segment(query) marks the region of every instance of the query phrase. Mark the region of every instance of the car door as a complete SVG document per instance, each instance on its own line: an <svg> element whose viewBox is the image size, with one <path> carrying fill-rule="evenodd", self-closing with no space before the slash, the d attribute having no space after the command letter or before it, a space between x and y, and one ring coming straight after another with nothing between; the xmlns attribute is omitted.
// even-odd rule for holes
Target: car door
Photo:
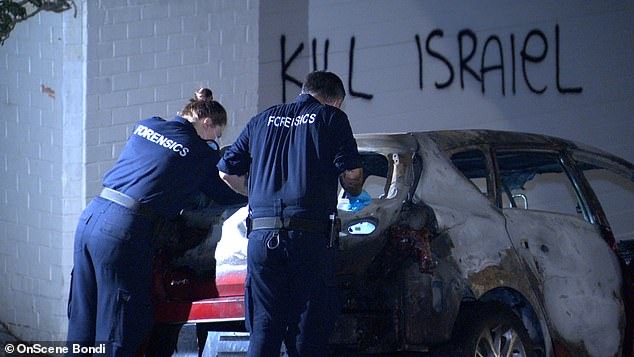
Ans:
<svg viewBox="0 0 634 357"><path fill-rule="evenodd" d="M589 191L588 195L597 199L589 200L597 207L596 214L596 221L600 224L605 240L612 245L621 259L624 282L624 301L626 306L627 324L623 347L624 355L634 356L634 218L634 165L615 157L603 155L591 151L578 149L573 151L571 157L577 169L587 182Z"/></svg>
<svg viewBox="0 0 634 357"><path fill-rule="evenodd" d="M514 245L534 277L535 289L542 300L553 337L575 355L611 356L618 355L624 319L621 291L621 273L616 256L602 237L600 226L593 223L591 208L570 169L565 166L563 157L558 151L518 150L497 149L494 154L497 167L497 183L507 230Z"/></svg>

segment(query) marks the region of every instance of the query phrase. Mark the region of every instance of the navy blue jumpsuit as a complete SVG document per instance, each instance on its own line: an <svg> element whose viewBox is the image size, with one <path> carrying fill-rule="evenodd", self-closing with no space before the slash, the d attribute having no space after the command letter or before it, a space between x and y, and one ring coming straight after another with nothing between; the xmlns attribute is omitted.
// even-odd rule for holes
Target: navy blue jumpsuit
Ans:
<svg viewBox="0 0 634 357"><path fill-rule="evenodd" d="M143 341L152 323L151 293L154 227L157 221L173 219L180 211L185 200L197 190L221 196L231 190L219 179L216 164L219 159L219 153L211 149L203 139L198 136L192 124L180 116L169 122L156 116L137 123L116 164L104 177L103 185L126 195L141 203L144 210L130 209L100 196L93 199L81 215L75 236L74 251L74 263L69 300L69 316L68 345L78 344L90 346L106 343L109 355L124 356L133 356Z"/></svg>
<svg viewBox="0 0 634 357"><path fill-rule="evenodd" d="M240 176L249 173L248 193L251 218L295 217L313 222L322 222L326 232L330 213L336 212L338 177L342 171L362 167L347 115L337 108L322 104L310 95L302 94L292 103L272 107L252 118L236 141L227 151L218 164L219 171ZM276 229L253 230L249 235L247 256L248 268L245 297L247 327L251 333L248 356L278 356L283 340L290 355L312 356L325 354L325 347L339 309L336 293L335 276L335 249L328 249L328 234L296 229L282 232L280 245L275 249L267 248L267 244L276 233Z"/></svg>

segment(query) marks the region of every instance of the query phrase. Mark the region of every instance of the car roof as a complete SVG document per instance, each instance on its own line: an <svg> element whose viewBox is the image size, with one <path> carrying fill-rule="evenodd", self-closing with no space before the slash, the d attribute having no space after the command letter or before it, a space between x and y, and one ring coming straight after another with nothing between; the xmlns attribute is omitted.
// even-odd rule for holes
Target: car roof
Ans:
<svg viewBox="0 0 634 357"><path fill-rule="evenodd" d="M358 147L360 151L377 151L395 153L417 152L418 144L416 138L410 133L390 133L386 134L380 133L382 134L356 134L355 137Z"/></svg>
<svg viewBox="0 0 634 357"><path fill-rule="evenodd" d="M435 142L444 150L450 150L454 148L461 147L485 144L504 147L509 146L539 147L544 148L550 147L555 148L578 148L584 145L572 141L547 135L532 133L519 132L495 130L473 129L467 130L449 130L422 132L416 133L413 135L429 137Z"/></svg>
<svg viewBox="0 0 634 357"><path fill-rule="evenodd" d="M462 130L450 130L428 131L401 133L369 134L355 134L360 150L367 150L390 149L400 152L417 151L417 142L421 140L432 140L442 151L450 151L457 148L484 145L489 145L499 147L535 148L561 150L574 150L602 156L634 170L634 165L624 159L590 145L549 135L533 133L483 129L466 129Z"/></svg>

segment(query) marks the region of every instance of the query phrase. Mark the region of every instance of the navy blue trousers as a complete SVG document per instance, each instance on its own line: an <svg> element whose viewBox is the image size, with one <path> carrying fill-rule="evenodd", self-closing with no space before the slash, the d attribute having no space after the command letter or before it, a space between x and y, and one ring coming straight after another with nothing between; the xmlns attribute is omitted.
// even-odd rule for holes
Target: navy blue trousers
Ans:
<svg viewBox="0 0 634 357"><path fill-rule="evenodd" d="M248 265L245 295L246 322L250 335L248 356L279 356L283 340L290 356L323 356L327 354L327 342L340 308L335 279L335 249L327 248L328 239L325 235L291 230L276 249L268 249L265 242L275 233L267 230L258 230L249 234L247 258Z"/></svg>
<svg viewBox="0 0 634 357"><path fill-rule="evenodd" d="M68 345L79 344L83 346L106 344L107 356L134 356L151 327L153 313L151 303L152 268L153 250L151 246L153 229L151 220L113 202L97 197L88 206L81 215L76 232L74 246L74 264L71 282L68 311L69 316Z"/></svg>

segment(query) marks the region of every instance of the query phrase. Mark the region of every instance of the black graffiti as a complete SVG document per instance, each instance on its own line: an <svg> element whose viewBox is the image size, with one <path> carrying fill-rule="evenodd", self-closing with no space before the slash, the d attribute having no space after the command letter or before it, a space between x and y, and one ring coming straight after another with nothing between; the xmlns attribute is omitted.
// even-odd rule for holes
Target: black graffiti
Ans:
<svg viewBox="0 0 634 357"><path fill-rule="evenodd" d="M516 67L515 46L515 38L514 34L510 34L511 50L511 57L512 73L516 73ZM512 90L514 96L516 93L516 77L514 74L512 77Z"/></svg>
<svg viewBox="0 0 634 357"><path fill-rule="evenodd" d="M302 82L288 74L288 69L292 63L303 50L304 44L300 42L300 44L288 61L286 61L285 49L286 47L286 39L283 34L280 41L281 47L281 62L282 84L282 94L283 102L285 102L286 94L286 81L289 81L295 84L301 88Z"/></svg>
<svg viewBox="0 0 634 357"><path fill-rule="evenodd" d="M458 33L459 52L460 62L460 80L461 88L465 89L464 88L464 74L465 70L474 77L477 81L481 81L480 77L478 76L477 72L470 67L468 63L473 57L477 48L477 38L474 32L470 30L463 30ZM471 42L471 50L465 58L463 51L464 50L463 41L466 36Z"/></svg>
<svg viewBox="0 0 634 357"><path fill-rule="evenodd" d="M317 62L317 39L313 39L312 42L312 53L313 69L315 70L319 69ZM325 40L324 49L324 57L323 59L324 63L323 68L320 69L324 71L328 69L328 62L329 44L329 40L327 39Z"/></svg>
<svg viewBox="0 0 634 357"><path fill-rule="evenodd" d="M280 43L281 45L281 59L282 81L282 101L286 103L286 81L290 82L301 88L302 82L296 78L288 74L288 71L292 63L304 49L304 42L300 43L290 58L286 61L286 37L282 34ZM354 90L352 86L354 70L354 61L355 37L353 36L350 41L348 71L348 92L350 96L357 97L369 100L373 98L372 94L361 92ZM318 70L316 50L317 48L317 39L312 39L312 56L313 70ZM328 59L329 41L328 38L325 42L324 51L324 70L328 69Z"/></svg>
<svg viewBox="0 0 634 357"><path fill-rule="evenodd" d="M418 56L418 68L419 76L418 74L419 88L423 90L423 83L424 85L423 78L423 68L422 63L423 61L422 52L420 40L420 36L416 33L415 38L415 39L417 46L418 52L417 50ZM429 36L428 39L428 43L430 39L430 37Z"/></svg>
<svg viewBox="0 0 634 357"><path fill-rule="evenodd" d="M560 93L581 93L583 89L582 87L574 87L566 88L561 86L560 81L560 48L559 44L560 42L559 38L560 32L559 27L560 26L556 25L555 30L556 55L556 82L557 88Z"/></svg>
<svg viewBox="0 0 634 357"><path fill-rule="evenodd" d="M450 88L458 72L460 88L464 90L472 80L479 84L482 95L486 93L487 86L492 84L485 79L495 72L499 73L500 82L499 86L502 96L506 96L507 75L510 77L512 95L517 95L518 75L528 90L536 95L543 95L549 88L548 83L538 83L531 74L537 70L543 71L549 55L549 39L545 32L539 29L532 29L525 35L519 52L516 51L516 36L511 32L508 45L496 33L485 38L477 64L476 54L479 50L477 33L470 29L461 29L457 35L458 58L452 62L450 57L434 45L444 39L444 30L434 29L426 35L424 49L420 34L414 35L418 58L418 85L420 90L424 90L425 84L423 73L427 57L439 62L447 70L433 74L441 76L433 82L436 89L440 90ZM281 38L282 100L286 102L286 83L290 82L301 88L301 81L287 73L290 67L304 49L304 43L299 44L290 58L286 60L286 39L283 34ZM560 29L557 23L554 33L555 57L555 87L559 94L577 94L583 91L582 86L564 86L561 81L562 61L560 54ZM353 35L350 39L347 83L350 96L371 100L375 95L355 90L353 85L356 39ZM328 62L330 39L324 41L323 67L318 66L317 52L318 39L312 39L312 70L328 70ZM522 73L518 73L517 67L518 58ZM505 55L510 52L510 61ZM510 73L506 70L510 62ZM510 46L510 51L505 46Z"/></svg>
<svg viewBox="0 0 634 357"><path fill-rule="evenodd" d="M349 94L354 97L358 97L369 100L373 99L373 95L361 92L358 92L353 89L352 84L353 73L354 59L355 37L353 36L350 41L349 62L349 71L348 82Z"/></svg>
<svg viewBox="0 0 634 357"><path fill-rule="evenodd" d="M482 64L480 73L481 81L481 90L483 94L485 91L485 74L491 71L500 70L501 78L501 87L502 95L505 95L505 76L503 56L502 44L498 36L491 36L486 40L481 57L481 62ZM486 55L488 46L492 43L497 45L499 52L499 57L500 61L496 64L487 66L485 65L486 61Z"/></svg>
<svg viewBox="0 0 634 357"><path fill-rule="evenodd" d="M533 30L528 33L525 39L523 48L520 53L522 60L522 70L524 79L526 84L531 91L538 94L541 94L545 92L548 86L544 85L541 89L535 89L531 83L528 77L526 69L527 62L538 63L542 62L546 57L548 50L548 42L546 37L541 31L537 30ZM543 44L543 49L541 54L535 56L528 53L526 51L530 39L536 35Z"/></svg>
<svg viewBox="0 0 634 357"><path fill-rule="evenodd" d="M460 88L464 90L466 80L470 78L480 84L481 92L486 94L486 76L491 72L500 72L500 87L502 95L506 96L506 67L503 42L498 35L492 35L486 38L480 58L479 69L474 59L478 46L478 38L474 31L466 28L458 32L457 39L459 56L457 68L459 73L460 83ZM523 45L519 53L523 82L531 92L540 95L545 93L548 88L548 84L536 84L531 77L529 68L545 63L549 52L549 40L545 33L539 29L533 29L526 34ZM447 56L432 46L432 41L444 38L444 32L438 28L427 34L425 50L426 54L442 63L447 69L449 73L448 79L443 82L434 82L436 89L443 89L451 86L454 80L454 66ZM561 83L560 33L559 25L555 25L555 80L557 91L562 94L577 94L583 91L583 87L565 87ZM517 81L515 35L510 33L511 61L511 83L513 96L517 91ZM418 68L419 89L424 90L423 72L424 62L420 35L416 34L415 39L417 45L419 64ZM494 63L488 64L487 58L493 59Z"/></svg>
<svg viewBox="0 0 634 357"><path fill-rule="evenodd" d="M426 41L426 50L429 55L443 62L448 69L449 73L449 79L443 83L434 82L437 89L442 89L448 87L453 81L454 75L454 71L451 63L438 52L437 52L431 48L431 40L437 37L442 37L444 34L442 30L433 30L429 35ZM422 75L421 80L420 87L422 90ZM422 56L422 54L419 54L419 60ZM422 63L419 69L422 70ZM419 50L420 52L420 46L418 46ZM418 37L416 41L419 41Z"/></svg>

